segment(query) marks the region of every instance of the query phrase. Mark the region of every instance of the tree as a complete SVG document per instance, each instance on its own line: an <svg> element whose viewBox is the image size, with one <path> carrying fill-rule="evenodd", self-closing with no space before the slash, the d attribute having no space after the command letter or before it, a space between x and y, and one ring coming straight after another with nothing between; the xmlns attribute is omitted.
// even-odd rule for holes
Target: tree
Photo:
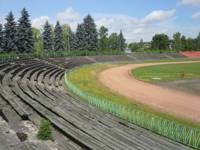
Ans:
<svg viewBox="0 0 200 150"><path fill-rule="evenodd" d="M134 51L144 51L144 43L142 38L139 43L135 42L136 43L131 43L127 46L131 49L132 53Z"/></svg>
<svg viewBox="0 0 200 150"><path fill-rule="evenodd" d="M191 38L188 38L187 41L187 50L191 51L195 50L195 40Z"/></svg>
<svg viewBox="0 0 200 150"><path fill-rule="evenodd" d="M119 44L120 42L119 41L119 37L117 33L112 33L109 37L109 48L112 50L119 50L120 46Z"/></svg>
<svg viewBox="0 0 200 150"><path fill-rule="evenodd" d="M200 50L200 31L196 39L196 50Z"/></svg>
<svg viewBox="0 0 200 150"><path fill-rule="evenodd" d="M89 15L88 16L87 15L85 19L84 17L83 28L84 26L84 33L85 43L86 41L85 49L91 51L97 50L98 46L98 35L96 27L96 23L95 25L93 18Z"/></svg>
<svg viewBox="0 0 200 150"><path fill-rule="evenodd" d="M23 8L21 12L21 17L18 21L17 34L17 46L19 51L22 52L31 52L33 49L33 44L34 44L32 32L31 23L30 23L28 11L24 8Z"/></svg>
<svg viewBox="0 0 200 150"><path fill-rule="evenodd" d="M64 50L67 50L68 48L68 44L69 34L70 26L66 24L64 24L63 26L62 24L63 38L63 44Z"/></svg>
<svg viewBox="0 0 200 150"><path fill-rule="evenodd" d="M3 28L1 23L0 25L0 51L4 50L3 49Z"/></svg>
<svg viewBox="0 0 200 150"><path fill-rule="evenodd" d="M89 50L86 48L88 48L87 44L89 43L86 42L85 33L85 29L83 24L78 24L77 28L76 35L77 49L80 50Z"/></svg>
<svg viewBox="0 0 200 150"><path fill-rule="evenodd" d="M126 42L125 44L126 39L125 41L122 31L120 29L119 40L119 49L120 51L124 51L126 47Z"/></svg>
<svg viewBox="0 0 200 150"><path fill-rule="evenodd" d="M152 49L159 50L165 50L169 49L169 37L167 35L163 34L156 34L152 39L151 45Z"/></svg>
<svg viewBox="0 0 200 150"><path fill-rule="evenodd" d="M102 50L102 51L107 49L108 47L108 36L107 38L108 34L108 29L106 27L102 26L101 26L99 30L99 49Z"/></svg>
<svg viewBox="0 0 200 150"><path fill-rule="evenodd" d="M173 41L172 46L173 50L180 51L182 48L181 33L177 32L178 33L174 33L173 37Z"/></svg>
<svg viewBox="0 0 200 150"><path fill-rule="evenodd" d="M47 22L49 21L47 21L44 26L44 30L42 36L43 43L43 47L45 51L51 51L53 48L53 42L52 29L49 23Z"/></svg>
<svg viewBox="0 0 200 150"><path fill-rule="evenodd" d="M43 53L42 41L42 37L39 29L33 28L32 29L34 44L33 49L34 53L38 55L42 55Z"/></svg>
<svg viewBox="0 0 200 150"><path fill-rule="evenodd" d="M68 43L68 48L69 52L71 50L76 50L77 48L77 43L76 34L73 32L72 31L69 27Z"/></svg>
<svg viewBox="0 0 200 150"><path fill-rule="evenodd" d="M62 27L60 25L59 21L57 21L54 32L54 49L57 51L63 51L64 50L63 41L63 34Z"/></svg>
<svg viewBox="0 0 200 150"><path fill-rule="evenodd" d="M181 40L182 46L182 50L187 50L187 40L185 36L183 35L182 34Z"/></svg>
<svg viewBox="0 0 200 150"><path fill-rule="evenodd" d="M138 43L130 43L128 46L128 48L130 48L132 52L139 51L140 49L140 44Z"/></svg>
<svg viewBox="0 0 200 150"><path fill-rule="evenodd" d="M4 35L3 44L4 50L8 52L13 51L17 51L17 43L16 30L17 32L16 27L16 23L12 12L10 12L6 18L5 17L6 22L4 26Z"/></svg>

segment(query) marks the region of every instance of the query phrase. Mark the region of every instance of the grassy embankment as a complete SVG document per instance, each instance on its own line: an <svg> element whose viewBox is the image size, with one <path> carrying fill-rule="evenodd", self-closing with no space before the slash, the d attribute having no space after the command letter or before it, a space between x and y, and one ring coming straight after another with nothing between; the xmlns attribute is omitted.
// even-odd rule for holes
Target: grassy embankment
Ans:
<svg viewBox="0 0 200 150"><path fill-rule="evenodd" d="M149 107L142 104L136 102L132 102L128 99L114 92L107 88L98 81L98 74L103 70L112 67L118 66L120 64L96 64L94 65L90 65L74 69L66 75L68 88L72 90L76 94L95 106L113 114L117 116L139 125L152 131L183 143L198 148L200 147L200 130L199 132L200 124L192 122L187 120L183 120L170 115L155 111ZM173 70L177 70L176 68Z"/></svg>

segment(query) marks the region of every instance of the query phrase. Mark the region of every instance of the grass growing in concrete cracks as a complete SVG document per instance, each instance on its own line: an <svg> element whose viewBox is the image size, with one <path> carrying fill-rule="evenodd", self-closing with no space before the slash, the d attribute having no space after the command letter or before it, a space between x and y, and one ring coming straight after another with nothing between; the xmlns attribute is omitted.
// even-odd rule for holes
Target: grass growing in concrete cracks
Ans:
<svg viewBox="0 0 200 150"><path fill-rule="evenodd" d="M50 121L45 119L42 119L40 123L39 130L37 135L38 139L43 140L53 140L52 132L51 125Z"/></svg>

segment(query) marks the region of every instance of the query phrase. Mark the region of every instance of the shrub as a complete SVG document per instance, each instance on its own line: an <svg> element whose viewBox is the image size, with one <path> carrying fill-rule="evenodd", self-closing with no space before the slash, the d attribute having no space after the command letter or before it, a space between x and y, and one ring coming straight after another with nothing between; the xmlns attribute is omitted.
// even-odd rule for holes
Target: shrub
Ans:
<svg viewBox="0 0 200 150"><path fill-rule="evenodd" d="M52 134L51 125L50 121L45 119L42 119L40 123L40 125L39 130L37 135L38 139L43 140L52 140L53 138Z"/></svg>

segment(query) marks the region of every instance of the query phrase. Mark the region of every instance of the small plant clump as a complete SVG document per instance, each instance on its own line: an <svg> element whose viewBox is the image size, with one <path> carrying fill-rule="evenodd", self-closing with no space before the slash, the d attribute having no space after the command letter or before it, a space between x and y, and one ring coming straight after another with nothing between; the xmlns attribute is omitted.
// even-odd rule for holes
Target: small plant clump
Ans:
<svg viewBox="0 0 200 150"><path fill-rule="evenodd" d="M180 73L180 77L183 78L185 78L185 72L181 72L183 73Z"/></svg>
<svg viewBox="0 0 200 150"><path fill-rule="evenodd" d="M43 140L53 140L52 132L51 125L50 121L45 119L42 119L40 123L40 125L39 130L37 135L38 139Z"/></svg>

